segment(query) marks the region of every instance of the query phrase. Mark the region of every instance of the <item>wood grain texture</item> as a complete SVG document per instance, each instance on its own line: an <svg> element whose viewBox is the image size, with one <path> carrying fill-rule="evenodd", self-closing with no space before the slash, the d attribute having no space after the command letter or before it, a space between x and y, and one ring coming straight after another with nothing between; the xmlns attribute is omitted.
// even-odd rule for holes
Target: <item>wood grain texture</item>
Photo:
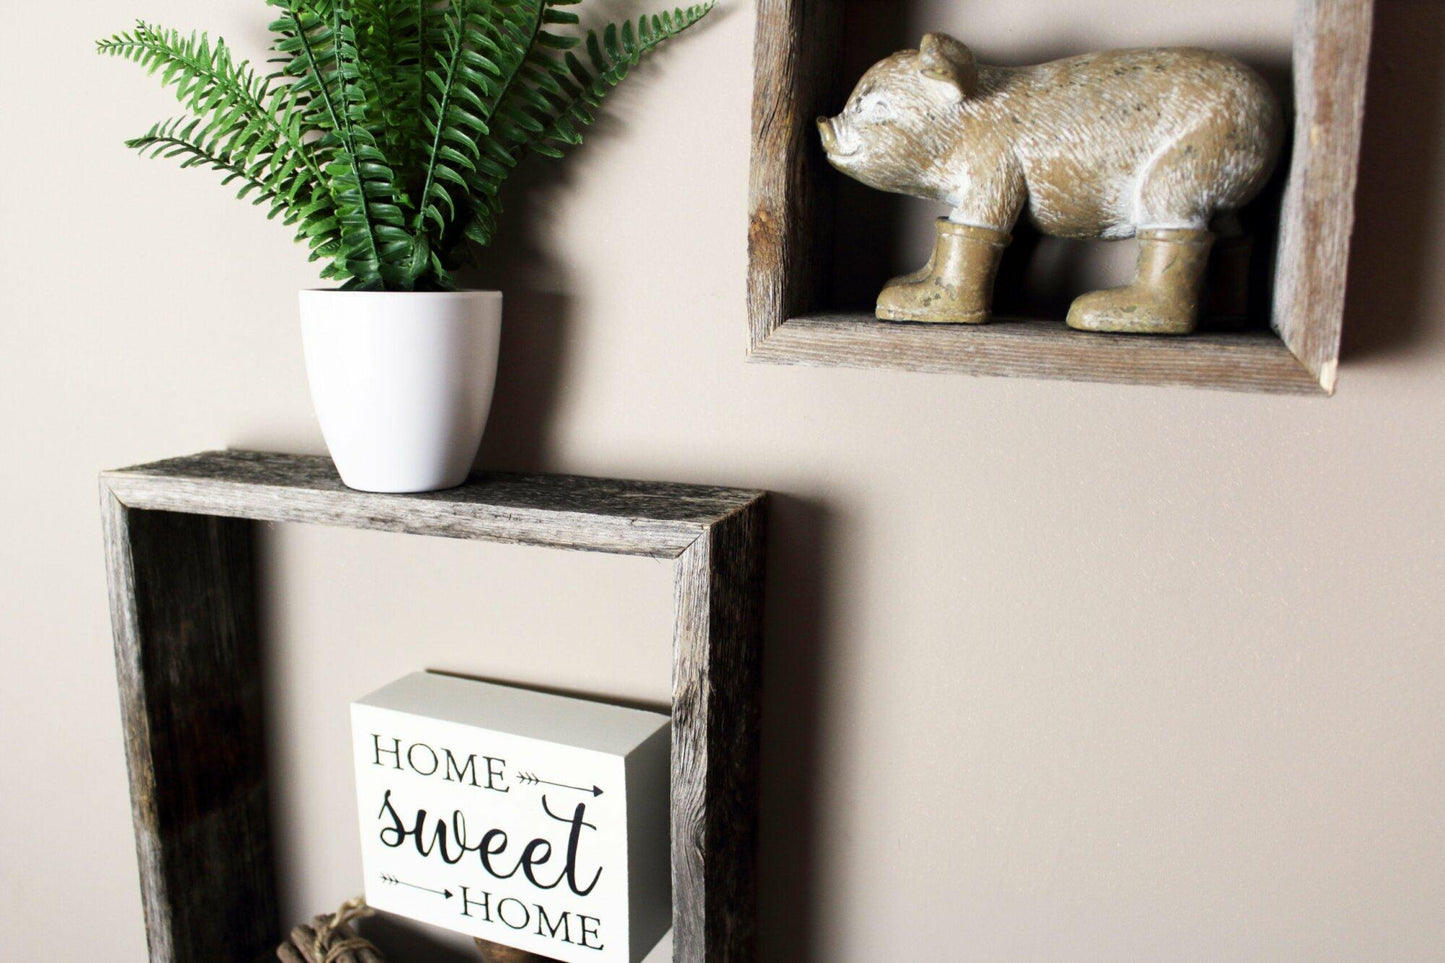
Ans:
<svg viewBox="0 0 1445 963"><path fill-rule="evenodd" d="M101 475L114 630L152 961L255 960L277 944L276 910L267 830L249 520L304 522L574 549L676 558L672 806L674 959L691 963L752 960L755 953L755 848L764 495L746 490L549 476L483 475L450 492L401 496L353 492L341 486L326 458L248 452L209 452Z"/></svg>
<svg viewBox="0 0 1445 963"><path fill-rule="evenodd" d="M748 291L751 348L757 348L784 319L812 309L821 301L827 270L827 245L822 243L831 215L831 199L820 199L819 190L829 173L813 125L814 118L829 111L827 97L833 85L841 33L841 15L837 0L758 0L756 17L750 185L749 262Z"/></svg>
<svg viewBox="0 0 1445 963"><path fill-rule="evenodd" d="M104 488L102 494L117 669L150 958L169 963L248 963L273 952L279 933L267 817L259 657L253 589L251 532L248 524L232 519L129 509Z"/></svg>
<svg viewBox="0 0 1445 963"><path fill-rule="evenodd" d="M717 524L679 559L675 588L678 619L674 644L672 776L672 867L674 902L673 948L675 960L752 961L756 956L756 815L763 560L763 511L759 502Z"/></svg>
<svg viewBox="0 0 1445 963"><path fill-rule="evenodd" d="M1004 323L965 331L872 322L867 315L829 312L822 286L835 176L825 165L811 122L835 84L833 76L843 3L838 0L759 0L755 47L749 262L749 357L762 362L1182 386L1281 393L1330 393L1335 387L1373 0L1300 0L1296 16L1295 79L1298 119L1282 221L1273 310L1278 339L1266 334L1197 334L1179 339L1120 339L1065 331L1058 322Z"/></svg>
<svg viewBox="0 0 1445 963"><path fill-rule="evenodd" d="M104 479L122 501L133 507L211 514L267 521L299 522L655 557L676 557L711 524L759 496L757 492L703 486L556 476L535 476L487 473L475 475L463 486L439 492L402 495L358 492L344 487L327 457L253 452L215 451L104 473Z"/></svg>
<svg viewBox="0 0 1445 963"><path fill-rule="evenodd" d="M1328 393L1333 393L1337 376L1361 137L1374 0L1299 0L1295 24L1294 79L1297 114L1291 167L1282 208L1272 322L1282 338Z"/></svg>
<svg viewBox="0 0 1445 963"><path fill-rule="evenodd" d="M813 315L788 321L754 352L753 358L771 362L1102 382L1187 386L1249 391L1320 394L1319 385L1279 340L1267 332L1199 334L1184 338L1092 334L1073 331L1059 322L1001 321L979 326L907 324L875 321L869 314Z"/></svg>

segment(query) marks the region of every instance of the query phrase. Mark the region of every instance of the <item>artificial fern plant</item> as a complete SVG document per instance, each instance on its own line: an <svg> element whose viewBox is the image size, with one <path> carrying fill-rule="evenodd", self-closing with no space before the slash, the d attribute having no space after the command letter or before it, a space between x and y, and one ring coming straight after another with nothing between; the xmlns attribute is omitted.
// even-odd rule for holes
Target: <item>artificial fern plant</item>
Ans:
<svg viewBox="0 0 1445 963"><path fill-rule="evenodd" d="M650 50L703 18L714 4L707 2L589 31L584 43L570 30L580 19L566 8L581 0L266 0L280 15L271 25L275 71L266 76L234 58L226 43L138 22L134 30L98 42L98 51L137 62L174 89L190 114L157 124L127 145L151 157L181 158L181 167L209 167L226 173L223 183L240 182L240 193L295 228L315 259L326 259L321 275L356 290L450 290L468 239L486 246L493 237L500 208L499 189L522 158L531 153L558 158L566 146L577 144L605 94ZM573 48L585 48L586 63Z"/></svg>

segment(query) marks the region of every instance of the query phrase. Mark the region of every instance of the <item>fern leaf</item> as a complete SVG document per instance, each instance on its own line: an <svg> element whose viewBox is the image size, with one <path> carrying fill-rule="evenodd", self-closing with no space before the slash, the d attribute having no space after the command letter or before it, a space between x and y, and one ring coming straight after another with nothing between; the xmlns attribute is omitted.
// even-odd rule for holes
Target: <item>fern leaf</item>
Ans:
<svg viewBox="0 0 1445 963"><path fill-rule="evenodd" d="M274 81L284 78L297 106L295 118L305 129L320 132L314 146L324 166L331 153L341 146L336 127L333 106L341 97L333 71L335 38L332 26L335 10L334 0L267 0L268 5L279 8L283 14L269 26L273 36L272 49L278 55L271 60L280 68L270 79Z"/></svg>
<svg viewBox="0 0 1445 963"><path fill-rule="evenodd" d="M351 0L359 62L367 73L371 100L366 106L366 115L383 151L399 169L410 170L423 161L426 139L412 112L420 102L424 45L431 13L435 5L423 0Z"/></svg>
<svg viewBox="0 0 1445 963"><path fill-rule="evenodd" d="M391 269L398 251L412 246L412 239L403 231L394 174L370 131L356 122L362 87L352 26L341 4L323 4L318 0L269 0L286 12L278 50L293 50L306 71L296 82L314 99L319 110L319 124L324 124L338 148L325 169L330 179L342 239L338 259L353 277L347 286L368 289L413 285L416 280ZM331 22L325 24L319 15L324 6L330 6Z"/></svg>
<svg viewBox="0 0 1445 963"><path fill-rule="evenodd" d="M227 150L219 137L207 134L201 118L181 117L156 124L143 136L125 142L143 156L179 159L181 168L204 167L224 172L223 185L241 182L237 198L248 199L256 206L269 204L268 218L281 217L284 224L297 225L296 240L309 246L313 251L336 242L339 235L329 196L314 196L320 185L305 171L295 168L268 169L264 166L249 166L233 152Z"/></svg>
<svg viewBox="0 0 1445 963"><path fill-rule="evenodd" d="M509 25L516 30L527 16L540 23L542 0L509 0L500 3L454 0L444 34L444 49L437 51L434 67L425 74L430 90L425 124L431 139L420 203L412 230L433 229L440 240L450 231L464 207L470 208L475 184L487 164L482 151L490 133L489 119L525 55L527 47L506 42L505 33Z"/></svg>
<svg viewBox="0 0 1445 963"><path fill-rule="evenodd" d="M582 143L582 129L591 124L604 97L648 52L702 20L713 8L716 0L639 18L635 28L630 21L605 26L601 33L589 31L584 46L591 64L590 69L570 50L559 60L534 48L518 74L527 80L510 86L496 110L493 135L484 146L484 156L495 161L495 168L473 178L475 190L481 200L475 221L467 226L466 235L474 240L490 239L500 207L496 200L501 182L523 151L559 158L566 147ZM564 0L545 0L543 20L553 6L566 5Z"/></svg>
<svg viewBox="0 0 1445 963"><path fill-rule="evenodd" d="M581 143L581 130L593 122L596 110L611 87L616 86L647 53L701 21L714 7L713 1L637 19L636 28L630 20L606 25L601 34L589 30L584 46L591 64L590 71L575 54L567 53L561 63L550 59L545 62L547 80L535 82L508 107L515 126L508 132L517 146L536 152L558 156L563 148ZM526 123L528 115L536 124Z"/></svg>
<svg viewBox="0 0 1445 963"><path fill-rule="evenodd" d="M180 32L138 21L133 31L96 42L101 54L122 57L153 72L161 71L163 85L175 85L178 100L197 116L211 116L206 134L228 132L232 137L231 150L247 149L253 159L263 154L277 166L301 163L320 181L320 168L304 140L306 127L291 123L294 93L283 86L273 90L269 81L258 77L246 61L236 65L225 42L218 40L213 47L204 33L183 36Z"/></svg>
<svg viewBox="0 0 1445 963"><path fill-rule="evenodd" d="M357 289L451 288L456 257L467 252L466 239L488 244L496 230L502 186L525 155L559 156L582 138L604 96L648 51L702 19L711 2L607 26L578 38L577 0L265 0L274 9L272 74L260 76L222 41L139 23L133 31L99 42L100 52L137 62L170 88L192 116L165 122L129 144L148 156L171 157L183 167L213 167L238 194L292 226L313 260L326 260L320 275Z"/></svg>

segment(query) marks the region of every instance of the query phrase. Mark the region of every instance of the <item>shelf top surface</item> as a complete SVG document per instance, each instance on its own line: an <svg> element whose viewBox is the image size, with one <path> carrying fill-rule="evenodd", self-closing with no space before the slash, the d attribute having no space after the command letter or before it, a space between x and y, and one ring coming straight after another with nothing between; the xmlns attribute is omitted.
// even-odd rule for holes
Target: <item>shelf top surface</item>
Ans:
<svg viewBox="0 0 1445 963"><path fill-rule="evenodd" d="M879 321L866 313L821 313L789 318L751 351L754 360L782 363L896 368L910 370L1103 382L1171 385L1317 395L1326 393L1277 336L1267 330L1202 332L1187 337L1102 334L1076 331L1056 322L1002 319L986 325L936 325Z"/></svg>
<svg viewBox="0 0 1445 963"><path fill-rule="evenodd" d="M384 494L351 490L342 483L329 457L231 450L205 452L102 473L103 485L126 507L275 521L311 523L641 555L676 556L709 528L764 497L761 491L675 483L634 481L568 476L478 472L457 488L420 494Z"/></svg>

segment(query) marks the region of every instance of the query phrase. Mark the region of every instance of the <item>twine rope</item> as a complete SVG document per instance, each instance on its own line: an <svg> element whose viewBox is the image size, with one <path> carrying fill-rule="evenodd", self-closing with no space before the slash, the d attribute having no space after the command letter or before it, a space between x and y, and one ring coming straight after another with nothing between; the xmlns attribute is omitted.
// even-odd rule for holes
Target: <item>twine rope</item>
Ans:
<svg viewBox="0 0 1445 963"><path fill-rule="evenodd" d="M372 915L374 911L365 904L364 897L357 896L347 900L336 913L332 915L317 927L315 941L313 946L314 956L323 963L337 963L343 954L356 950L368 950L379 955L377 948L369 941L358 936L333 941L336 935L335 930L355 920Z"/></svg>

